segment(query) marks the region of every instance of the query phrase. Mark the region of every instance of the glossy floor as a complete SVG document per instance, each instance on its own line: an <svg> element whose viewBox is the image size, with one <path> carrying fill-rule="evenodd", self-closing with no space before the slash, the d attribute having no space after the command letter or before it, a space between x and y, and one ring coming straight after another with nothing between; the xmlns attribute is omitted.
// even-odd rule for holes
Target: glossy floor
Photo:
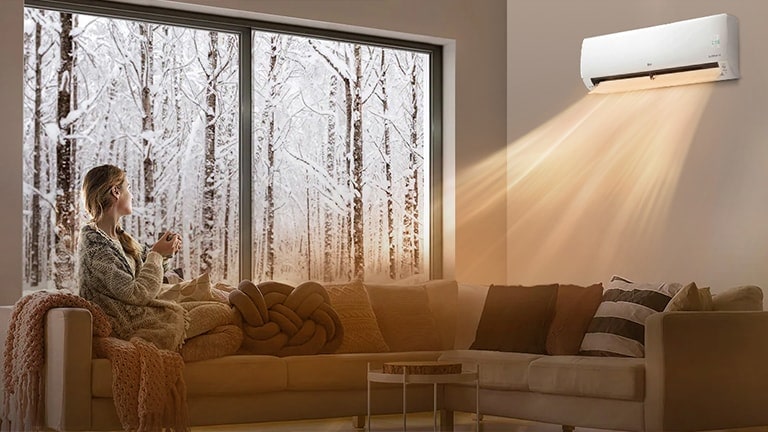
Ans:
<svg viewBox="0 0 768 432"><path fill-rule="evenodd" d="M353 432L361 430L353 427L351 418L340 418L336 419L313 420L221 426L197 427L192 428L192 432ZM481 423L481 432L561 432L562 428L558 425L546 424L486 416ZM401 415L373 416L372 425L372 432L395 432L403 430L403 424ZM415 432L433 431L433 418L431 413L408 414L407 421L407 430ZM456 413L455 420L455 432L476 432L475 420L471 414L463 413ZM727 432L768 432L768 428L747 428L749 429L728 430ZM603 430L583 428L577 428L575 432L611 432Z"/></svg>

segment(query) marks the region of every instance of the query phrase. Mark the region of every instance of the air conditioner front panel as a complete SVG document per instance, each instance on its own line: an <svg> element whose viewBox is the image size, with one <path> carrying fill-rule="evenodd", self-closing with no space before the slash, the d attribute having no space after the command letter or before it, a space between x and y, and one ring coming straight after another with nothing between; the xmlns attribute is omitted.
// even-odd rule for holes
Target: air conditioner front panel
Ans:
<svg viewBox="0 0 768 432"><path fill-rule="evenodd" d="M731 15L721 14L712 16L617 33L587 38L582 42L581 74L587 87L591 89L593 84L591 79L642 73L649 73L660 70L700 66L717 62L721 70L721 79L739 78L738 63L738 20Z"/></svg>

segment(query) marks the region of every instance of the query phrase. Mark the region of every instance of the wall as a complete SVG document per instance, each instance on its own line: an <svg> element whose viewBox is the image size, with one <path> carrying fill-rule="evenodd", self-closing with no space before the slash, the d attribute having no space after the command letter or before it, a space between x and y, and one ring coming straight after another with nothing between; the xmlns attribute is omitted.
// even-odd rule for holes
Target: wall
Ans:
<svg viewBox="0 0 768 432"><path fill-rule="evenodd" d="M3 60L0 64L0 94L2 98L0 105L0 128L3 132L0 147L3 156L0 160L0 195L2 202L0 209L0 237L2 246L0 250L0 273L3 283L0 293L0 304L4 305L11 304L20 296L22 276L22 236L21 232L22 198L22 106L22 93L23 19L23 2L18 0L0 2L0 31L4 37L0 37L0 56Z"/></svg>
<svg viewBox="0 0 768 432"><path fill-rule="evenodd" d="M768 38L768 29L763 22L768 10L767 2L740 0L725 2L706 0L651 0L640 2L621 2L602 0L524 2L508 0L507 129L509 164L521 153L521 144L534 139L529 133L550 122L563 122L569 108L582 103L587 92L579 76L580 47L582 38L721 13L730 13L740 19L741 80L711 84L711 94L698 122L669 124L674 114L649 127L656 130L672 126L692 135L672 178L664 178L670 195L654 217L610 231L607 226L623 215L580 209L594 218L578 217L571 212L576 201L593 203L598 209L635 208L635 220L661 197L647 196L647 205L622 202L623 196L606 196L613 208L594 198L595 191L577 190L582 196L547 201L549 214L559 214L559 219L521 221L523 212L510 183L508 198L507 278L509 283L540 283L558 281L585 283L607 280L614 273L640 281L689 281L718 290L732 285L755 284L768 288L768 168L768 82L768 60L762 42ZM551 171L548 180L560 187L569 187L556 179L571 178L567 161L561 161L561 171ZM627 143L612 142L598 131L592 131L594 140L604 140L604 152L610 152ZM604 175L603 184L624 181L620 173L586 172L588 176ZM643 140L634 140L634 151L642 152ZM592 144L584 137L585 148ZM657 104L652 110L666 108Z"/></svg>
<svg viewBox="0 0 768 432"><path fill-rule="evenodd" d="M487 198L504 193L504 179L497 178L481 190L470 190L467 172L475 162L505 148L505 101L506 5L504 0L485 0L479 3L459 0L250 0L124 0L131 3L280 21L343 30L361 31L384 36L402 37L445 45L445 99L444 122L446 142L445 172L446 176L445 276L465 281L488 283L505 279L505 255L504 228L506 207L503 201ZM0 292L0 303L8 304L20 296L21 270L21 160L22 14L23 0L3 0L0 4L0 53L4 61L0 64L0 85L5 102L0 107L0 127L4 132L4 157L0 159L0 182L3 192L4 205L0 209L0 237L3 243L0 259L4 284ZM491 203L480 212L470 211L476 201Z"/></svg>

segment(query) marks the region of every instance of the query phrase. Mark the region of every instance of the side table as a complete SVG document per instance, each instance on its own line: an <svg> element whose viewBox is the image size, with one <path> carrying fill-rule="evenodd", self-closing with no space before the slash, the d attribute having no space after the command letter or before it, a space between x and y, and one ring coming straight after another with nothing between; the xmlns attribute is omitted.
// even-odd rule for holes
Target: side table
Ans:
<svg viewBox="0 0 768 432"><path fill-rule="evenodd" d="M429 362L419 361L415 362L404 362L384 363L388 370L371 370L368 362L367 383L367 431L371 431L371 382L388 383L401 383L403 392L403 409L402 413L403 421L403 431L407 431L407 384L433 384L433 431L438 432L437 401L438 385L471 382L475 382L476 410L476 422L477 430L480 431L479 394L479 365L472 371L464 371L460 369L461 365L458 363L459 369L448 373L441 373L448 365L448 369L456 365L443 362ZM401 373L391 373L392 369Z"/></svg>

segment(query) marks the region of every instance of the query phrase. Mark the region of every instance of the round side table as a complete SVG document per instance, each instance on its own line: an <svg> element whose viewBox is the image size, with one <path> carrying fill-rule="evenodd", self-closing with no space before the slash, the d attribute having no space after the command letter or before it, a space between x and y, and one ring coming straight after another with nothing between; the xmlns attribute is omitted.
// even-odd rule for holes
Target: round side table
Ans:
<svg viewBox="0 0 768 432"><path fill-rule="evenodd" d="M367 383L367 430L371 431L371 382L386 383L401 383L403 392L403 409L402 413L403 421L403 431L407 431L407 384L433 384L433 431L438 431L437 402L438 385L471 382L475 382L476 410L476 425L478 431L480 426L479 399L479 364L473 371L462 371L460 363L414 361L416 362L397 362L385 363L383 369L372 370L368 362Z"/></svg>

